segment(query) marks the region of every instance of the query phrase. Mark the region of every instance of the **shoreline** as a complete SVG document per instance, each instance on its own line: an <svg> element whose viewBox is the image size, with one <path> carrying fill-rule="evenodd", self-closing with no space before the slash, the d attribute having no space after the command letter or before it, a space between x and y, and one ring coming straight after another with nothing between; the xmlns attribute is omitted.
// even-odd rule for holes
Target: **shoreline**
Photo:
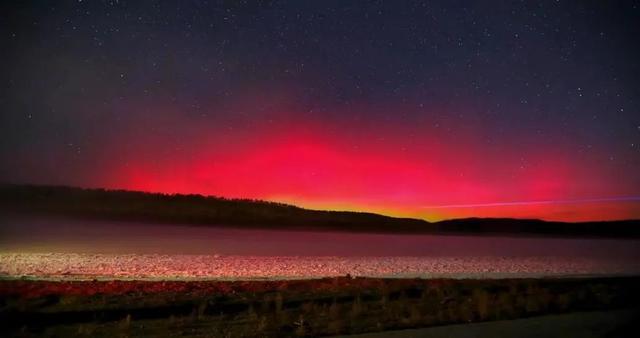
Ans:
<svg viewBox="0 0 640 338"><path fill-rule="evenodd" d="M640 275L640 262L633 260L617 260L576 257L496 257L492 256L474 257L387 256L377 257L315 256L230 256L208 255L124 254L40 253L0 253L0 278L6 279L101 280L273 280L308 279L347 276L378 278L443 278L476 279L541 278L549 277L558 278L576 276L617 276Z"/></svg>
<svg viewBox="0 0 640 338"><path fill-rule="evenodd" d="M592 274L560 274L554 275L513 273L515 274L490 275L476 274L400 275L387 275L383 276L367 275L318 276L308 277L286 276L255 277L237 278L211 277L182 277L178 276L142 277L94 276L90 275L82 276L56 275L43 276L29 275L0 275L0 282L7 281L59 282L253 282L310 281L327 278L333 278L348 277L352 278L414 280L412 279L425 280L438 280L442 279L461 280L481 280L490 281L511 280L515 279L522 280L563 280L584 279L640 277L640 273L620 273L614 274L610 273Z"/></svg>

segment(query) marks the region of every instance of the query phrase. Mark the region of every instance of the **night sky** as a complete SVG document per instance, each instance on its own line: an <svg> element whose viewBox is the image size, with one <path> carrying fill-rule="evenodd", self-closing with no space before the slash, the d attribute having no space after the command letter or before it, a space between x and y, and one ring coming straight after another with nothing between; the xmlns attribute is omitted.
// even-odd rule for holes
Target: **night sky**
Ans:
<svg viewBox="0 0 640 338"><path fill-rule="evenodd" d="M0 181L204 194L280 201L313 208L368 211L434 220L461 217L524 217L571 221L640 218L640 3L635 1L290 1L15 1L3 1L0 7L1 50L0 55Z"/></svg>

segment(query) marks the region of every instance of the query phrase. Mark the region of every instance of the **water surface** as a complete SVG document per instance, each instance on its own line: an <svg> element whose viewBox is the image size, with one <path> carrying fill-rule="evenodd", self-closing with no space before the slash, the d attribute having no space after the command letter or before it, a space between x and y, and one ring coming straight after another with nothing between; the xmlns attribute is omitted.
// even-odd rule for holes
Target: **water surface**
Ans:
<svg viewBox="0 0 640 338"><path fill-rule="evenodd" d="M4 218L0 227L0 251L9 252L115 253L120 254L134 253L143 254L187 254L261 256L405 256L440 257L544 257L593 258L611 260L636 260L640 255L640 240L608 239L579 239L531 237L458 236L373 234L333 232L234 229L230 227L212 227L103 221L94 221L36 218Z"/></svg>

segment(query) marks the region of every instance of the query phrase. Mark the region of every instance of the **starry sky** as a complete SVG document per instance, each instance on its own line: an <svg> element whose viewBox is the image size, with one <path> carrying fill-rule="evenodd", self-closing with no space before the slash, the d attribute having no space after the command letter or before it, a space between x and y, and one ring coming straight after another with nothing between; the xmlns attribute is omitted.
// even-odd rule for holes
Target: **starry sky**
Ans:
<svg viewBox="0 0 640 338"><path fill-rule="evenodd" d="M570 221L640 218L640 2L633 1L307 1L12 1L0 3L1 52L0 57L0 182L115 188L273 200L319 209L368 211L433 220L463 217L520 217Z"/></svg>

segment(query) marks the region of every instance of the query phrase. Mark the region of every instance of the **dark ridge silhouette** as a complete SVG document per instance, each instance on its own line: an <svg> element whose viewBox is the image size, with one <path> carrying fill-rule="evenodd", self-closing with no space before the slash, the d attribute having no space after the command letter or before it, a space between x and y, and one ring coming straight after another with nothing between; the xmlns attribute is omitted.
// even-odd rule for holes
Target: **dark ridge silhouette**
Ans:
<svg viewBox="0 0 640 338"><path fill-rule="evenodd" d="M429 222L417 219L392 217L371 213L359 212L311 210L281 203L244 199L229 199L218 197L195 195L167 194L120 190L86 189L73 187L5 184L0 186L0 211L6 215L47 215L80 218L167 223L178 223L208 226L224 226L305 230L310 229L361 232L447 234L506 235L540 235L578 237L624 237L640 238L640 220L632 220L571 223L561 222L551 222L533 219L481 218L456 219L437 222Z"/></svg>

